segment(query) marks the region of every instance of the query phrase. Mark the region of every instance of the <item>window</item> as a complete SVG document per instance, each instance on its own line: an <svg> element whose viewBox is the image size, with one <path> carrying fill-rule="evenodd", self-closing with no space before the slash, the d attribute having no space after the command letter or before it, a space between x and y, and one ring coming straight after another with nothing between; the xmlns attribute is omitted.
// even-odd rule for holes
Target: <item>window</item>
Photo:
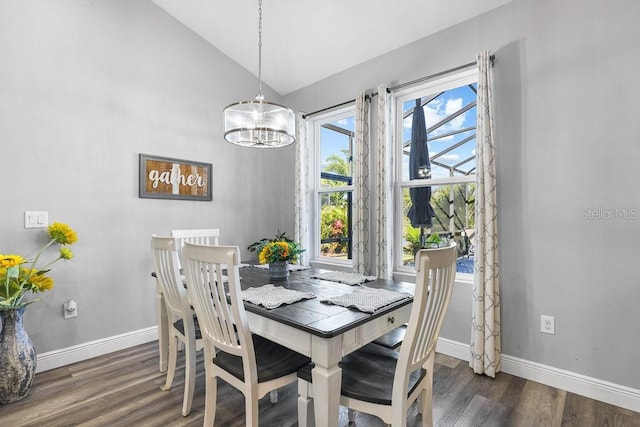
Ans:
<svg viewBox="0 0 640 427"><path fill-rule="evenodd" d="M314 120L315 169L314 190L314 203L312 221L314 225L312 258L319 261L347 264L351 262L352 236L351 228L353 184L353 176L352 171L355 135L355 118L354 107L324 116Z"/></svg>
<svg viewBox="0 0 640 427"><path fill-rule="evenodd" d="M458 274L473 274L473 250L471 243L475 228L476 114L477 71L473 69L442 78L417 88L399 94L395 97L396 119L396 155L397 179L395 208L396 224L394 235L396 271L413 271L415 252L422 247L434 246L438 240L456 239L459 251ZM423 109L426 123L428 160L410 163L413 116L417 104ZM428 201L432 209L431 224L418 224L421 220L408 218L419 210ZM416 156L422 146L414 144Z"/></svg>

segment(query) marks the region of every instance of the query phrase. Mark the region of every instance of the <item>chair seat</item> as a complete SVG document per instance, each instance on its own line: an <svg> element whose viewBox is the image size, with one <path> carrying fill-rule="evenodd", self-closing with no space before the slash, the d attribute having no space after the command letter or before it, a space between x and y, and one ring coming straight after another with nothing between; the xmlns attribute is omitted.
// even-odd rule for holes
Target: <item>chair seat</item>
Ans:
<svg viewBox="0 0 640 427"><path fill-rule="evenodd" d="M383 405L391 405L391 401L394 376L399 353L395 351L376 344L370 343L364 347L344 357L340 363L342 370L342 383L341 394L346 397ZM411 373L409 380L409 389L407 395L411 394L422 379L426 374L426 370L419 369ZM308 382L312 382L311 371L315 365L309 364L298 370L298 377Z"/></svg>
<svg viewBox="0 0 640 427"><path fill-rule="evenodd" d="M197 339L201 339L202 337L201 332L197 318L195 314L194 313L193 318L195 330L195 338ZM185 335L184 324L182 319L180 319L175 322L174 323L174 327L183 335Z"/></svg>
<svg viewBox="0 0 640 427"><path fill-rule="evenodd" d="M281 377L293 373L311 362L309 358L271 341L258 335L253 334L252 337L256 359L258 382L260 383ZM242 359L240 356L232 355L223 351L219 351L213 362L213 363L227 371L240 380L244 382L244 375Z"/></svg>
<svg viewBox="0 0 640 427"><path fill-rule="evenodd" d="M374 343L390 349L395 350L401 345L404 339L407 327L407 325L402 325L373 341Z"/></svg>

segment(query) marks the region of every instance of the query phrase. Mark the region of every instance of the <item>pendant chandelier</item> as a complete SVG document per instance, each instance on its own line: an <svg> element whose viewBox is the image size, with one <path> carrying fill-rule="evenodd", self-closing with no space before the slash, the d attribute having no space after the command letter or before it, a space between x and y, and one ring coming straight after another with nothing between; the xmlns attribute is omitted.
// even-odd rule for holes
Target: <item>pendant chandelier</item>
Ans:
<svg viewBox="0 0 640 427"><path fill-rule="evenodd" d="M262 82L261 78L262 40L262 0L259 0L258 41L258 94L254 100L237 102L224 108L224 116L225 130L224 137L227 141L237 145L255 148L277 148L286 146L295 142L295 116L292 110L281 105L265 101L261 88Z"/></svg>

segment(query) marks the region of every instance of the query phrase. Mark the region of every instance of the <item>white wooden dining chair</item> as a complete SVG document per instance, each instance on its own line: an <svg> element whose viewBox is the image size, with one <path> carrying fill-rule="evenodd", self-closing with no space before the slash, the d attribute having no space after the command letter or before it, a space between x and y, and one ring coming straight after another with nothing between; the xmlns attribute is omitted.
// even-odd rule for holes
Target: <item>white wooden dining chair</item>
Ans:
<svg viewBox="0 0 640 427"><path fill-rule="evenodd" d="M212 229L175 229L171 230L172 237L176 239L176 243L175 248L178 253L178 266L182 269L182 248L185 241L189 241L194 243L215 245L219 244L220 229L214 228ZM162 293L158 287L156 294L156 314L158 329L159 364L161 372L166 372L168 363L168 322L166 318L166 311L164 304Z"/></svg>
<svg viewBox="0 0 640 427"><path fill-rule="evenodd" d="M406 332L407 326L408 325L404 324L380 337L373 341L374 343L393 350L399 351L401 345L404 339ZM434 250L432 248L425 250Z"/></svg>
<svg viewBox="0 0 640 427"><path fill-rule="evenodd" d="M246 414L246 426L258 427L258 401L268 393L281 387L296 381L296 372L303 366L309 363L310 359L260 336L251 334L241 294L239 273L240 251L237 246L219 246L199 245L186 242L183 249L185 262L183 266L187 283L187 292L198 318L204 342L204 359L206 379L204 426L212 426L215 420L217 396L217 378L221 378L244 394ZM223 267L227 269L228 287L223 276Z"/></svg>
<svg viewBox="0 0 640 427"><path fill-rule="evenodd" d="M162 389L166 391L170 389L174 380L177 363L178 344L182 343L185 350L185 381L182 411L182 415L187 416L191 410L195 386L196 352L204 347L197 320L187 300L186 290L180 275L175 240L171 237L160 237L153 235L151 242L155 274L162 294L167 317L168 333L168 366L165 384Z"/></svg>
<svg viewBox="0 0 640 427"><path fill-rule="evenodd" d="M420 395L421 401L419 411L422 415L422 426L432 426L432 390L435 349L441 325L450 300L455 278L457 251L453 245L446 248L419 251L416 257L417 278L414 299L404 341L399 352L371 343L344 357L340 363L342 370L342 379L340 404L350 409L375 415L394 427L406 427L408 409ZM306 426L313 407L311 380L311 364L298 371L298 408L299 426Z"/></svg>
<svg viewBox="0 0 640 427"><path fill-rule="evenodd" d="M216 228L210 229L171 229L171 236L176 239L177 249L181 267L183 260L182 249L184 245L184 242L189 242L204 245L219 245L220 230Z"/></svg>

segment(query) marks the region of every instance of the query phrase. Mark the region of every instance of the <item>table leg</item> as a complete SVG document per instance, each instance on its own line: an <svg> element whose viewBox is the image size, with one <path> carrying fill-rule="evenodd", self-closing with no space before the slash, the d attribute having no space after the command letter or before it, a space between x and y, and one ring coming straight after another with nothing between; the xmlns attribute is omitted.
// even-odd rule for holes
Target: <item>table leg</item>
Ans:
<svg viewBox="0 0 640 427"><path fill-rule="evenodd" d="M156 290L156 316L158 328L159 358L159 366L160 372L166 372L168 365L169 342L168 331L168 318L163 296L159 289Z"/></svg>
<svg viewBox="0 0 640 427"><path fill-rule="evenodd" d="M337 427L339 418L339 409L341 382L341 368L337 365L341 358L341 341L340 337L328 339L322 339L314 336L312 339L312 360L315 364L315 368L312 371L315 420L316 427Z"/></svg>

